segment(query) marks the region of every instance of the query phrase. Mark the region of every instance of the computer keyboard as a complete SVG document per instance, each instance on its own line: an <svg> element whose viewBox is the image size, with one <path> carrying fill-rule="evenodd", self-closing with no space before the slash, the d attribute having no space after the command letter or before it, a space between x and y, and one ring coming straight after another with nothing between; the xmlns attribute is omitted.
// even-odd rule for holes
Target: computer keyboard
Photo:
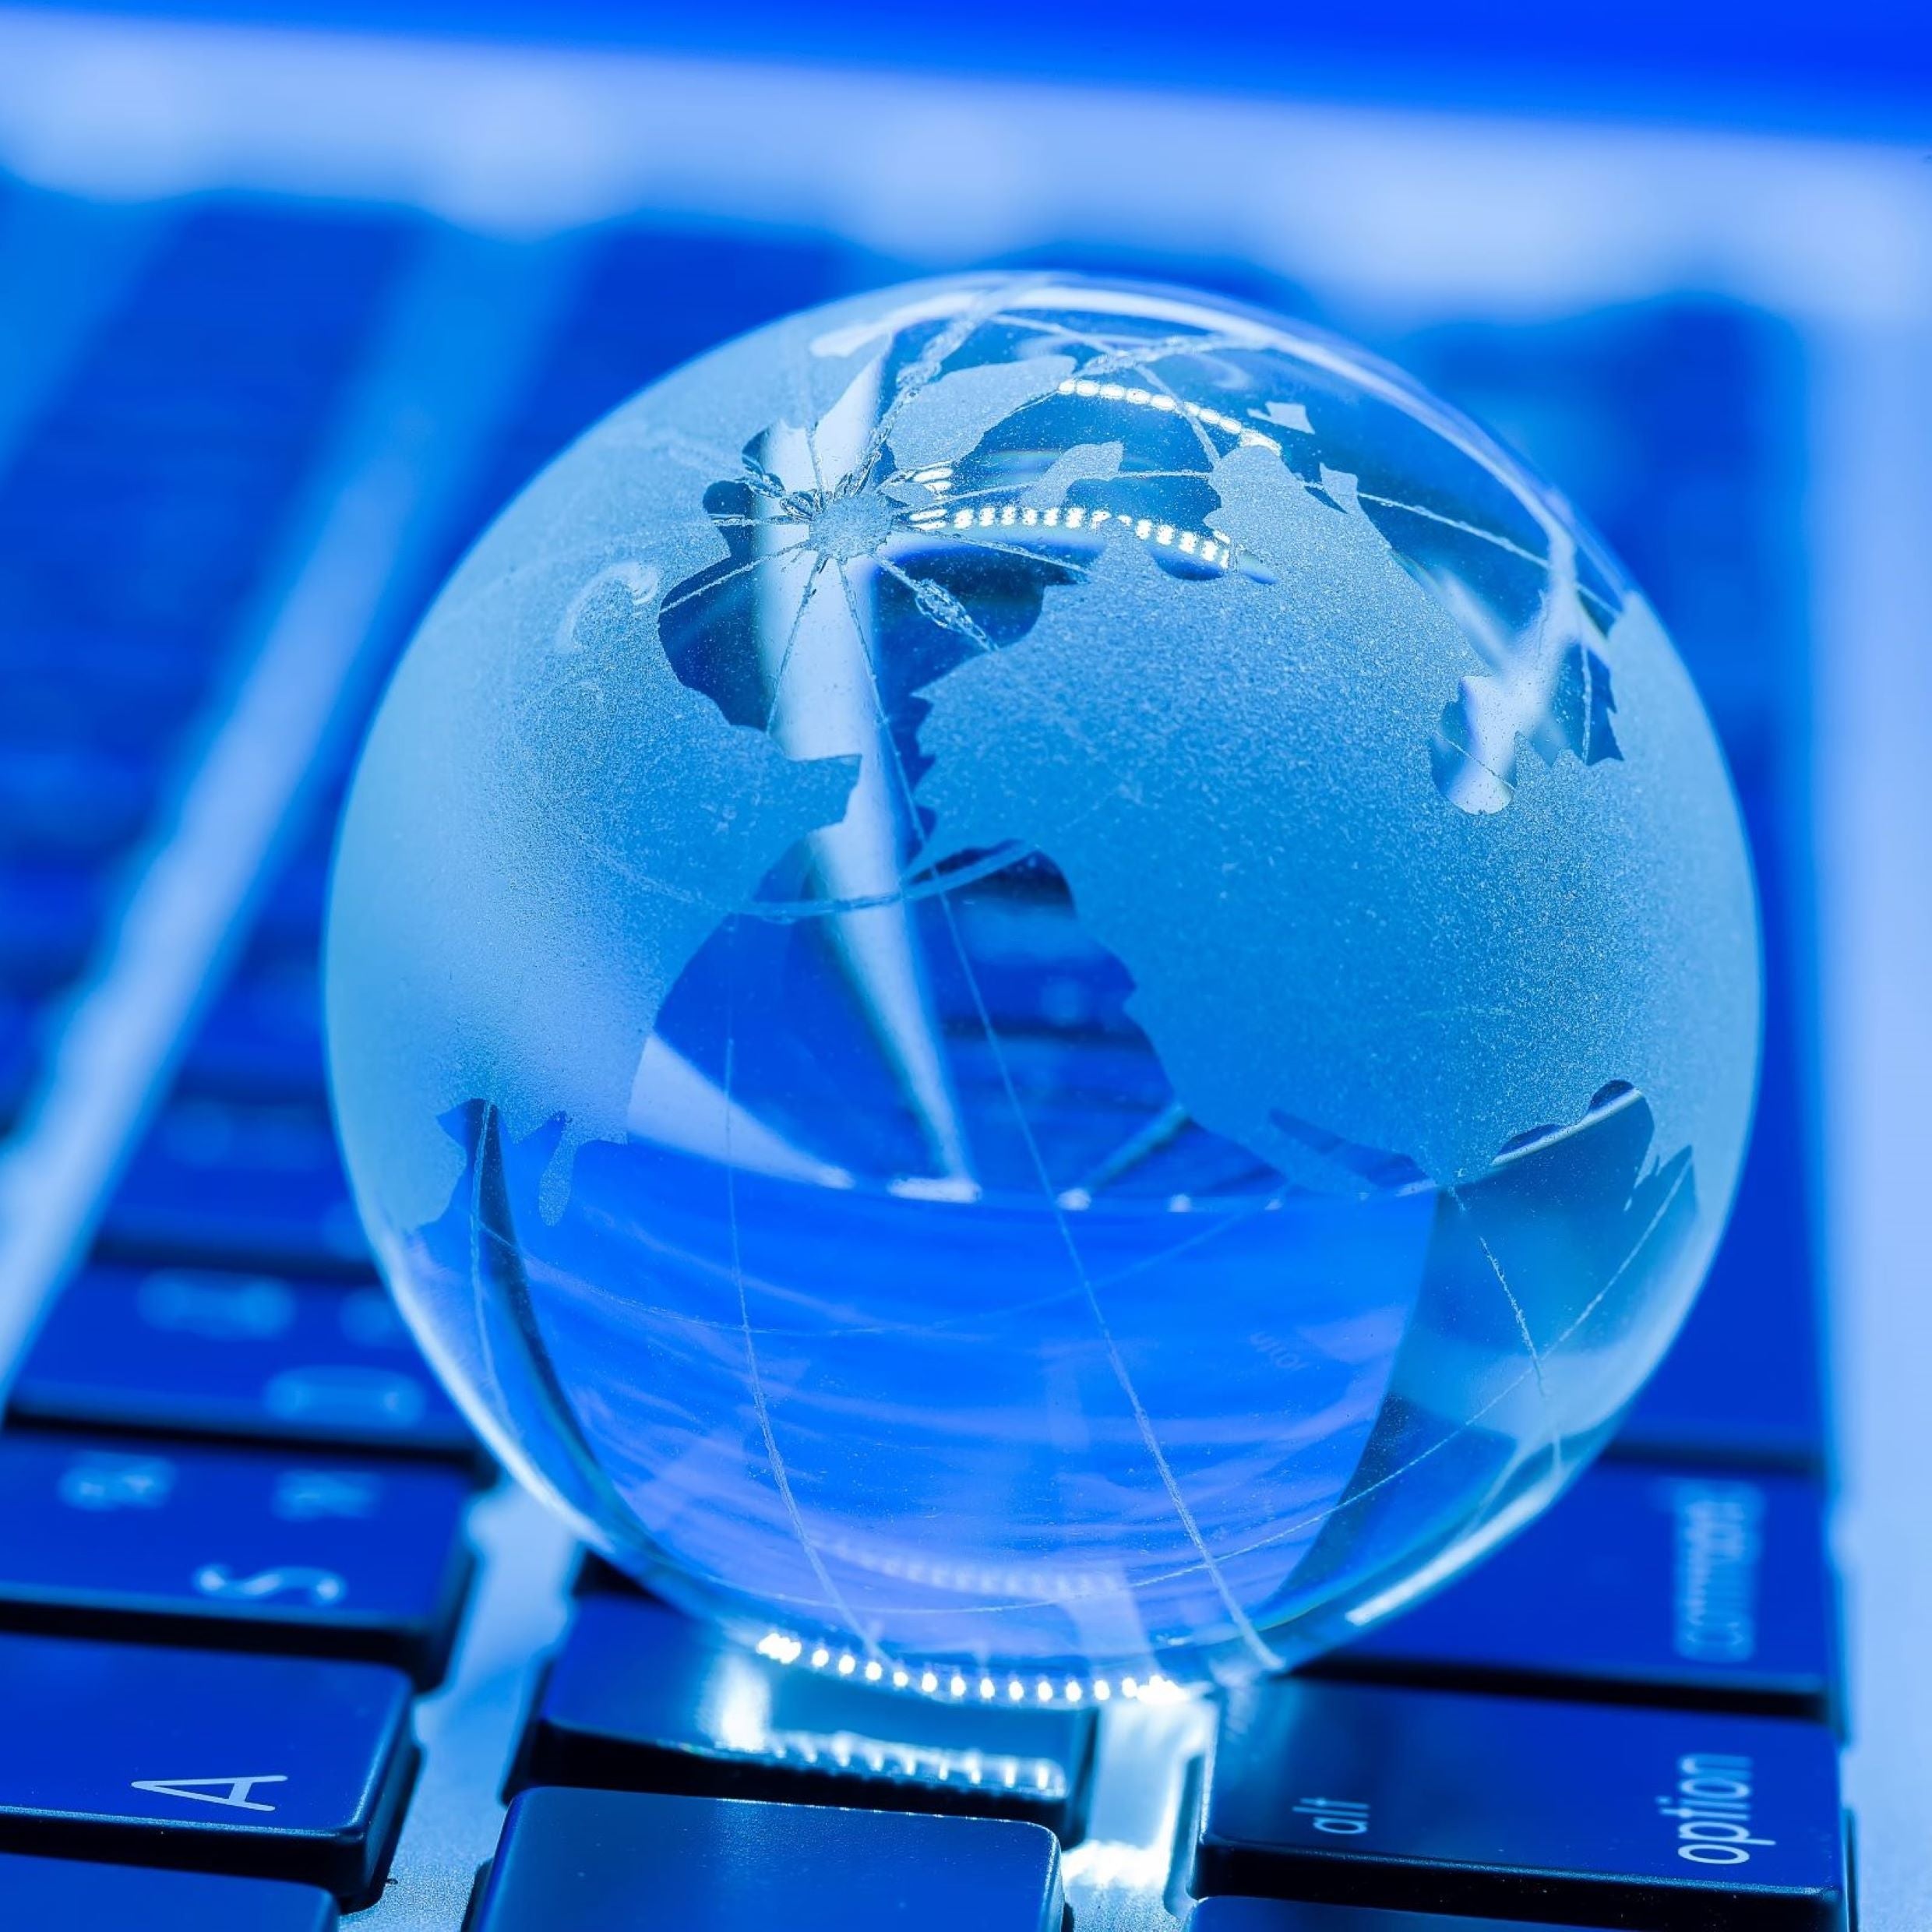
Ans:
<svg viewBox="0 0 1932 1932"><path fill-rule="evenodd" d="M1566 323L1408 326L1384 346L1532 448L1604 524L1686 646L1731 752L1763 875L1771 994L1761 1112L1735 1224L1699 1308L1606 1461L1490 1564L1303 1674L1205 1706L1141 1687L1077 1712L1003 1676L890 1687L847 1654L733 1649L602 1568L499 1476L393 1317L358 1231L329 1126L316 972L331 819L360 721L420 604L488 515L572 435L666 367L767 317L908 271L831 236L640 220L531 244L469 237L397 210L217 197L111 223L16 187L0 230L13 301L44 266L73 340L36 353L40 391L0 417L0 1115L87 1205L88 1237L11 1377L0 1443L0 1923L324 1931L340 1911L374 1932L615 1932L618 1927L1011 1928L1215 1932L1416 1932L1492 1923L1824 1931L1849 1910L1836 1762L1841 1664L1824 1525L1830 1462L1803 1157L1801 950L1789 677L1804 647L1789 565L1793 372L1779 326L1745 308L1698 295ZM1306 308L1253 272L1166 256L1127 266ZM164 940L181 985L143 998Z"/></svg>

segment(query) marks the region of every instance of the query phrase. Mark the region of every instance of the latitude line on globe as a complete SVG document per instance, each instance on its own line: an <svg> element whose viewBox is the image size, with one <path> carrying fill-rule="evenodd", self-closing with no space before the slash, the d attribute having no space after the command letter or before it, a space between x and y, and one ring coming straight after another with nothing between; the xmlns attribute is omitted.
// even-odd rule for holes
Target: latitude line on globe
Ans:
<svg viewBox="0 0 1932 1932"><path fill-rule="evenodd" d="M1288 1524L1231 1552L1238 1557L1267 1548L1285 1538L1324 1524L1341 1509L1349 1508L1398 1479L1467 1433L1518 1389L1531 1373L1527 1367L1444 1437L1327 1511ZM1689 1176L1687 1167L1673 1183L1641 1233L1612 1275L1544 1351L1546 1356L1560 1349L1588 1320L1636 1261L1675 1202ZM1177 1571L1151 1580L1157 1582L1186 1573Z"/></svg>
<svg viewBox="0 0 1932 1932"><path fill-rule="evenodd" d="M658 615L661 616L769 563L807 547L806 539L802 537L793 542L755 558L711 581L700 585L660 605Z"/></svg>
<svg viewBox="0 0 1932 1932"><path fill-rule="evenodd" d="M1109 372L1116 368L1135 372L1177 404L1182 400L1167 379L1158 374L1151 364L1177 351L1169 347L1166 341L1144 343L1130 339L1109 342L1105 337L1056 324L1036 324L1038 330L1063 343L1073 343L1095 351L1095 361L1107 361ZM1221 462L1222 453L1217 450L1202 422L1184 410L1176 411L1176 419L1187 425L1211 467ZM1092 363L1080 365L1091 370Z"/></svg>

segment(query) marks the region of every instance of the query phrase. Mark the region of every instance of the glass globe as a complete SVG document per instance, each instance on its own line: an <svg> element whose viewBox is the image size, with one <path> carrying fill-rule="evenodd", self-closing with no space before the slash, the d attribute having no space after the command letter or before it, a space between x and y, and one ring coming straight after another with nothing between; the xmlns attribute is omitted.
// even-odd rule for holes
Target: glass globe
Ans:
<svg viewBox="0 0 1932 1932"><path fill-rule="evenodd" d="M327 999L335 1095L355 1193L381 1264L417 1334L490 1444L607 1557L651 1589L764 1647L914 1688L1023 1679L1028 1697L1090 1698L1290 1664L1401 1606L1535 1513L1596 1448L1671 1339L1705 1269L1734 1187L1753 1095L1759 994L1754 901L1736 809L1711 727L1655 616L1563 502L1471 424L1352 347L1193 294L1042 275L978 274L877 292L774 323L667 376L594 428L502 513L429 612L376 717L347 807L332 890Z"/></svg>

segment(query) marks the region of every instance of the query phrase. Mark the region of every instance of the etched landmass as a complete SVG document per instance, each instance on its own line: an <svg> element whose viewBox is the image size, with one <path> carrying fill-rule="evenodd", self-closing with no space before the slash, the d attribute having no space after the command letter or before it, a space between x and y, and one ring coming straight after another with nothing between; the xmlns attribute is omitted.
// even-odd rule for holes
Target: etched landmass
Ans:
<svg viewBox="0 0 1932 1932"><path fill-rule="evenodd" d="M1546 583L1534 617L1521 636L1513 636L1458 584L1440 588L1490 672L1462 679L1457 697L1446 707L1431 742L1432 771L1441 795L1465 812L1485 815L1507 809L1516 795L1520 749L1527 745L1549 766L1567 751L1587 767L1623 756L1610 719L1615 707L1609 670L1595 645L1598 633L1584 607L1578 585L1574 540L1553 527Z"/></svg>
<svg viewBox="0 0 1932 1932"><path fill-rule="evenodd" d="M1472 813L1504 810L1515 797L1520 748L1526 743L1549 765L1567 751L1588 766L1622 757L1610 719L1615 707L1609 672L1599 654L1578 639L1553 654L1549 666L1528 674L1468 678L1462 681L1458 698L1446 707L1431 745L1431 767L1439 789L1447 801Z"/></svg>
<svg viewBox="0 0 1932 1932"><path fill-rule="evenodd" d="M1524 841L1566 837L1542 814L1486 851L1468 844L1461 815L1441 813L1422 755L1444 668L1468 661L1468 643L1442 601L1408 572L1359 507L1317 498L1266 446L1244 446L1215 464L1211 527L1267 571L1179 581L1123 538L1104 546L1081 589L1054 593L1029 635L998 653L973 658L927 687L920 748L932 762L917 794L934 821L922 865L1017 840L1059 865L1087 929L1124 961L1137 987L1129 1003L1190 1116L1307 1186L1354 1193L1420 1172L1446 1185L1482 1173L1507 1139L1538 1121L1576 1119L1599 1087L1648 1071L1619 1063L1597 1016L1615 992L1564 906L1563 884L1523 858ZM1579 974L1572 1008L1552 1007L1548 975L1553 961Z"/></svg>
<svg viewBox="0 0 1932 1932"><path fill-rule="evenodd" d="M1075 368L1072 359L1063 355L1042 355L1021 361L982 363L937 376L908 393L883 425L897 467L908 472L960 460L970 452L989 430L1026 404L1052 393Z"/></svg>
<svg viewBox="0 0 1932 1932"><path fill-rule="evenodd" d="M1574 553L1553 524L1535 619L1511 629L1393 550L1352 476L1323 463L1312 485L1286 467L1279 437L1316 435L1300 403L1227 413L1190 398L1151 366L1217 342L1021 334L987 355L1012 287L858 321L750 359L734 379L617 416L492 537L412 650L415 733L371 760L357 837L367 844L433 790L442 810L409 862L370 862L412 905L369 911L365 928L450 934L417 953L345 943L343 1003L379 1014L392 1056L414 1058L435 1112L486 1095L516 1139L567 1116L542 1204L559 1208L576 1147L626 1133L633 1080L665 994L719 924L753 908L771 868L804 842L820 890L883 929L907 883L965 853L1040 851L1065 872L1082 919L1135 978L1133 1010L1192 1117L1301 1182L1336 1192L1467 1180L1537 1122L1575 1122L1608 1080L1643 1084L1668 1130L1680 1076L1661 1014L1683 1003L1630 869L1617 693L1653 735L1671 716L1655 693L1667 650L1641 608L1602 634L1579 596ZM869 626L922 619L914 811L894 792L882 694L854 678L884 647ZM405 1225L440 1211L430 1170L386 1107L370 1111ZM1700 845L1700 873L1730 908L1731 873ZM1651 783L1639 815L1682 831ZM464 725L446 734L438 709L454 691ZM904 357L894 331L935 323Z"/></svg>
<svg viewBox="0 0 1932 1932"><path fill-rule="evenodd" d="M1068 489L1077 482L1107 481L1119 472L1124 457L1124 445L1118 440L1106 442L1077 444L1059 452L1039 479L1021 495L1020 500L1024 507L1038 509L1063 505Z"/></svg>

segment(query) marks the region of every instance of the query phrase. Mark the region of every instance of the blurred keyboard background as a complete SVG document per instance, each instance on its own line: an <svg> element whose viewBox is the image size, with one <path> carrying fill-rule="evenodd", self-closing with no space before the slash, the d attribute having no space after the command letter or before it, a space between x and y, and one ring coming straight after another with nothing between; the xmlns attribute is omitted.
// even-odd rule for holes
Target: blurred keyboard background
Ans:
<svg viewBox="0 0 1932 1932"><path fill-rule="evenodd" d="M798 16L742 14L742 48L580 51L493 44L499 21L416 16L460 42L0 12L0 1899L49 1900L16 1923L317 1926L388 1891L368 1924L457 1930L509 1788L525 1788L478 1932L545 1924L558 1860L605 1873L603 1899L673 1923L719 1824L670 1801L719 1795L965 1814L963 1820L731 1825L746 1871L826 1871L824 1902L784 1893L798 1925L869 1923L855 1870L938 1860L922 1915L1035 1932L1059 1895L1017 1820L1056 1830L1080 1924L1168 1927L1201 1889L1663 1927L1839 1923L1832 1733L1846 1714L1827 1514L1849 1455L1865 1926L1932 1923L1926 1851L1902 1821L1931 1796L1909 1592L1932 1586L1907 1465L1927 1347L1925 1213L1905 1167L1925 1074L1932 834L1922 774L1932 486L1932 172L1914 148L1862 138L1910 121L1914 79L1848 16L1782 67L1751 52L1733 78L1768 133L1724 129L1705 86L1731 41L1642 77L1594 43L1471 69L1507 106L1417 105L1430 27L1383 77L1404 104L1301 101L1278 56L1257 78L1239 19L1202 24L1239 72L1200 57L1164 76L1119 20L1083 81L1053 25L1034 54L919 24L889 62L854 16L798 65ZM1761 1112L1733 1229L1696 1313L1605 1463L1518 1544L1425 1607L1230 1722L1203 1818L1201 1717L1151 1706L1093 1716L895 1705L799 1666L732 1658L593 1567L567 1602L568 1539L502 1486L389 1310L347 1201L326 1112L316 961L333 819L361 722L427 596L494 511L583 427L688 355L788 309L944 267L1025 261L1188 283L1314 319L1370 343L1497 429L1558 481L1629 564L1691 665L1729 754L1760 867L1769 993ZM1786 1891L1754 1898L1700 1865L1688 1891L1648 1808L1685 1753L1729 1752L1759 1765L1758 1824L1793 1848ZM1418 1781L1460 1763L1490 1796L1345 1876L1289 1843L1294 1793L1352 1779L1386 1817L1434 1816ZM1521 111L1564 58L1590 103L1621 72L1656 112L1695 93L1699 129L1539 118ZM1201 1912L1201 1932L1398 1932L1395 1917L1247 1916L1229 1899ZM287 1884L255 1894L182 1877L124 1896L103 1860ZM1356 73L1359 48L1338 29L1300 50L1310 75ZM1341 1734L1383 1740L1377 1762L1321 1763L1318 1744ZM633 1867L613 1847L661 1832L661 1863Z"/></svg>

